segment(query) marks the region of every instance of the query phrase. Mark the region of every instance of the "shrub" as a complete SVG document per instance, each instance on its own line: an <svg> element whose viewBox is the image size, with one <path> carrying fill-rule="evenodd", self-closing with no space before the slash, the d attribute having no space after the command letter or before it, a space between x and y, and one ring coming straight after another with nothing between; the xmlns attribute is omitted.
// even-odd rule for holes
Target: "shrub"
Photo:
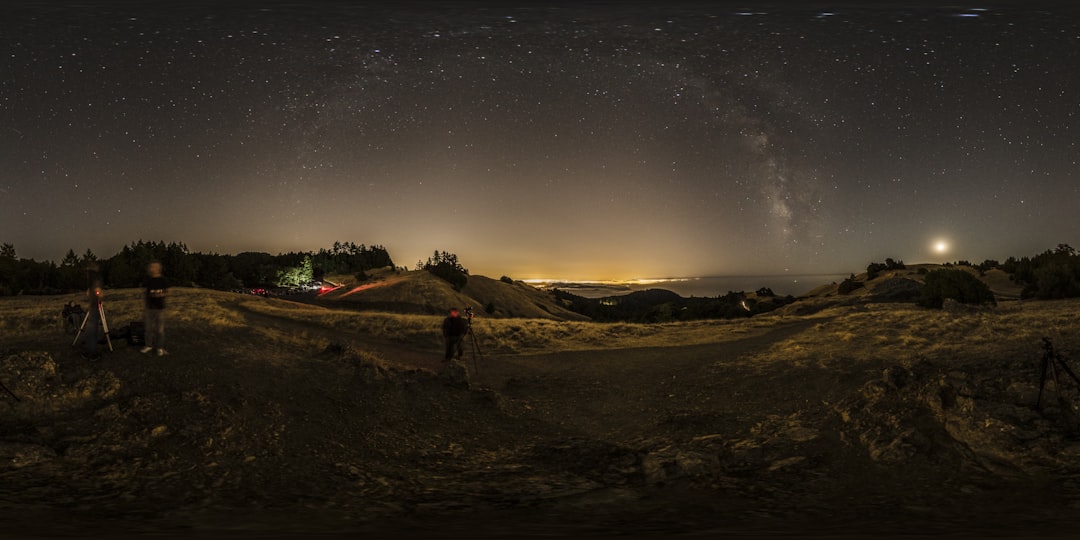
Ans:
<svg viewBox="0 0 1080 540"><path fill-rule="evenodd" d="M849 276L851 277L845 279L838 287L838 293L843 295L847 295L858 289L863 287L863 283L860 282L855 279L854 275Z"/></svg>
<svg viewBox="0 0 1080 540"><path fill-rule="evenodd" d="M879 276L880 272L888 269L887 265L880 263L873 262L868 265L867 270L867 279L872 280Z"/></svg>
<svg viewBox="0 0 1080 540"><path fill-rule="evenodd" d="M1080 296L1080 282L1072 269L1068 265L1060 263L1051 263L1035 270L1035 297L1042 299L1067 298Z"/></svg>
<svg viewBox="0 0 1080 540"><path fill-rule="evenodd" d="M944 300L950 298L964 304L978 304L989 303L996 306L996 301L988 286L970 273L960 269L943 269L927 273L918 304L924 307L940 309L944 305Z"/></svg>
<svg viewBox="0 0 1080 540"><path fill-rule="evenodd" d="M509 277L504 275L500 279L501 282L509 284L513 284L513 279Z"/></svg>

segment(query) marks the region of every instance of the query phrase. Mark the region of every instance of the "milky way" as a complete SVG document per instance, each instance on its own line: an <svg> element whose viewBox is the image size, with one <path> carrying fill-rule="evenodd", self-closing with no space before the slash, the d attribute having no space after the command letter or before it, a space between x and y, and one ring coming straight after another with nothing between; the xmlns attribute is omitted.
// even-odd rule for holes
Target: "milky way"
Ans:
<svg viewBox="0 0 1080 540"><path fill-rule="evenodd" d="M1061 243L1080 244L1076 116L1080 106L1080 18L1075 10L932 8L914 6L819 8L810 3L758 4L750 10L723 3L579 4L537 2L524 7L493 4L292 4L270 7L195 5L145 9L123 5L34 4L3 8L0 106L0 242L12 243L21 257L57 260L69 249L108 256L137 239L185 242L193 252L318 250L337 240L385 245L399 265L411 266L437 249L455 252L474 273L531 278L593 279L798 272L848 272L889 256L912 262L1032 255ZM932 250L939 238L953 246L947 255Z"/></svg>

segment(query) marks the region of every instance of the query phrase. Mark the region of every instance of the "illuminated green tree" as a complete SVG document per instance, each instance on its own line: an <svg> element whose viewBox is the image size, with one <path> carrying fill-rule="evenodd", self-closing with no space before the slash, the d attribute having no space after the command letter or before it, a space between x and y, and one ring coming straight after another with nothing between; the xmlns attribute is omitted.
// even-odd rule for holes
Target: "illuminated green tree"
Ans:
<svg viewBox="0 0 1080 540"><path fill-rule="evenodd" d="M313 279L313 269L311 255L305 255L300 266L282 269L278 272L277 281L277 285L283 287L297 287L311 283Z"/></svg>

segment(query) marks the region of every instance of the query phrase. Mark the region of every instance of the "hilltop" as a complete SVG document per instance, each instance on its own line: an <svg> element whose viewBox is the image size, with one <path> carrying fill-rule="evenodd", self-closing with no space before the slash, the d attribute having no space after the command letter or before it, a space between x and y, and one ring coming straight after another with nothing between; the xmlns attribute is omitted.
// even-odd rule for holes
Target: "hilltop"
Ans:
<svg viewBox="0 0 1080 540"><path fill-rule="evenodd" d="M450 307L461 309L471 308L477 316L499 318L529 318L580 321L589 319L565 308L550 294L522 282L508 279L496 280L480 275L470 275L465 286L458 291L449 283L424 270L407 271L390 268L383 268L368 272L363 282L349 275L333 275L326 277L329 289L320 294L305 296L304 301L328 307L429 315L445 315Z"/></svg>
<svg viewBox="0 0 1080 540"><path fill-rule="evenodd" d="M987 284L996 297L1001 300L1016 300L1020 298L1023 286L1012 281L1008 273L996 268L981 272L970 266L930 264L913 264L901 269L883 271L871 279L867 272L853 274L854 280L864 285L847 296L861 300L890 300L897 296L895 290L904 288L897 285L897 280L904 280L920 284L924 283L926 274L931 271L947 268L958 269L969 273ZM814 288L800 298L815 299L841 296L839 282Z"/></svg>
<svg viewBox="0 0 1080 540"><path fill-rule="evenodd" d="M729 537L942 534L1042 537L1070 534L1080 522L1080 393L1068 378L1048 383L1038 408L1041 338L1050 337L1068 359L1076 358L1077 301L1003 302L991 310L927 310L904 302L830 306L805 316L765 314L748 319L645 325L486 317L475 326L480 353L459 364L440 364L439 315L410 315L310 305L232 293L179 288L170 302L169 357L145 357L119 339L101 363L83 362L56 320L58 306L77 297L0 299L0 380L19 400L0 393L0 536L157 534L204 537L244 534L420 534L430 537L722 534ZM113 290L106 301L107 314L117 329L139 316L138 290Z"/></svg>
<svg viewBox="0 0 1080 540"><path fill-rule="evenodd" d="M805 315L828 307L861 305L868 303L913 303L918 300L927 274L932 271L950 268L968 273L987 285L998 301L1016 301L1020 299L1023 286L1014 282L1007 273L1000 269L990 269L983 272L970 266L947 266L935 264L914 264L901 269L883 271L872 278L868 273L852 274L850 280L853 285L852 290L844 292L843 283L834 283L818 287L801 296L792 304L782 308L779 313L794 315Z"/></svg>

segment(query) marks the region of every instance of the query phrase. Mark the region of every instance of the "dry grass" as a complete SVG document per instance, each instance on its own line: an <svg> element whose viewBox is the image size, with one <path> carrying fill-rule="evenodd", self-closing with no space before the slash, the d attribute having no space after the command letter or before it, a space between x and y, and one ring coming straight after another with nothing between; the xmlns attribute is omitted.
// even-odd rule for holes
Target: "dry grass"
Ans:
<svg viewBox="0 0 1080 540"><path fill-rule="evenodd" d="M1066 352L1070 345L1075 346L1080 332L1080 323L1075 315L1080 305L1080 300L1041 302L1007 302L996 308L949 311L924 309L908 304L883 304L852 308L835 308L829 313L835 317L822 320L811 329L776 344L752 359L761 363L783 362L798 365L830 366L839 361L849 363L894 358L917 358L957 364L970 360L991 358L1004 361L1029 362L1040 357L1041 337L1050 337L1059 349Z"/></svg>
<svg viewBox="0 0 1080 540"><path fill-rule="evenodd" d="M62 329L61 313L66 303L73 301L82 306L84 310L89 308L83 293L57 296L25 296L0 298L0 327L1 337L9 337L17 334L24 337L42 333L54 334ZM126 290L108 291L103 304L107 321L115 326L120 320L127 321L129 312L141 318L141 307L139 291L132 289Z"/></svg>
<svg viewBox="0 0 1080 540"><path fill-rule="evenodd" d="M1080 337L1080 324L1076 316L1080 300L1037 302L1007 302L994 309L948 311L923 309L909 304L885 304L830 308L808 317L759 316L751 319L660 324L608 324L585 322L563 322L541 319L473 319L474 331L485 351L502 354L527 354L582 350L664 347L729 342L758 336L795 321L817 321L810 329L779 342L748 360L761 364L782 363L828 366L836 362L859 362L885 358L921 358L959 362L966 358L995 357L1025 359L1038 354L1041 337L1050 337L1063 353ZM443 317L331 309L299 303L206 290L176 288L170 298L169 327L248 336L234 346L245 349L267 341L283 346L321 350L334 344L333 335L349 334L362 342L366 339L395 342L423 350L441 348L440 325ZM14 337L26 340L46 337L52 341L61 327L59 312L68 300L82 301L80 294L55 297L17 297L0 299L0 337L5 342ZM114 327L141 318L141 297L138 289L110 290L105 304L107 317ZM368 355L362 351L351 350L353 355Z"/></svg>
<svg viewBox="0 0 1080 540"><path fill-rule="evenodd" d="M473 320L474 331L485 349L507 353L526 354L576 350L615 349L642 347L667 347L731 341L759 335L792 320L773 317L762 317L746 320L722 321L703 321L663 324L608 324L585 322L554 321L545 319L489 319L478 317ZM424 346L437 347L441 345L440 326L443 318L439 316L410 315L376 312L361 312L336 310L281 301L253 298L240 303L243 309L268 316L291 319L360 336Z"/></svg>
<svg viewBox="0 0 1080 540"><path fill-rule="evenodd" d="M333 309L282 300L200 289L177 288L172 291L169 303L168 326L185 326L204 331L224 332L245 330L282 345L323 347L329 344L325 331L406 344L419 348L440 348L442 343L440 331L442 316L413 315ZM476 317L472 324L482 347L493 352L526 354L578 350L660 347L726 342L760 335L793 319L764 316L746 320L651 324L567 322L544 319L499 319ZM1 299L0 329L6 332L45 331L52 336L60 329L59 312L68 300L85 303L78 294L58 297L18 297ZM110 290L105 302L106 315L113 326L141 318L141 294L138 289ZM287 331L272 325L275 320L286 327ZM253 325L251 315L262 318Z"/></svg>

